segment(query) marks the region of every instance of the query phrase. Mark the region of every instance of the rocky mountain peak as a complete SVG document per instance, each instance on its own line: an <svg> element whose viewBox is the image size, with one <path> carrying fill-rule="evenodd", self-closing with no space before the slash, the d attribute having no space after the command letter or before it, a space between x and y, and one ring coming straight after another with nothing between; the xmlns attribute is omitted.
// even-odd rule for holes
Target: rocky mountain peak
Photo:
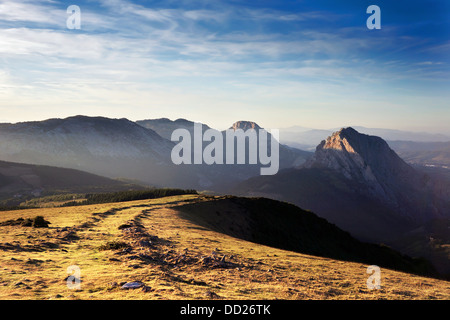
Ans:
<svg viewBox="0 0 450 320"><path fill-rule="evenodd" d="M350 127L344 128L334 133L318 145L314 156L309 163L309 165L324 166L341 171L347 177L358 175L358 173L362 174L367 180L373 180L374 178L371 172L376 171L379 173L388 173L385 171L393 167L404 169L411 168L403 160L399 158L383 139L379 137L362 134Z"/></svg>
<svg viewBox="0 0 450 320"><path fill-rule="evenodd" d="M249 129L256 129L254 130L261 129L261 128L259 125L254 122L250 121L238 121L234 123L230 129L237 130L237 129L241 129L245 131Z"/></svg>
<svg viewBox="0 0 450 320"><path fill-rule="evenodd" d="M334 133L318 146L318 149L331 149L336 150L345 151L349 153L357 153L352 145L360 138L358 137L359 133L351 127L348 128L344 128Z"/></svg>
<svg viewBox="0 0 450 320"><path fill-rule="evenodd" d="M334 133L318 145L314 155L305 165L305 167L324 167L338 171L347 178L359 183L370 187L372 193L385 200L392 202L396 202L393 196L396 190L402 187L405 182L417 179L418 174L395 153L382 138L359 133L359 132L350 127L344 128Z"/></svg>

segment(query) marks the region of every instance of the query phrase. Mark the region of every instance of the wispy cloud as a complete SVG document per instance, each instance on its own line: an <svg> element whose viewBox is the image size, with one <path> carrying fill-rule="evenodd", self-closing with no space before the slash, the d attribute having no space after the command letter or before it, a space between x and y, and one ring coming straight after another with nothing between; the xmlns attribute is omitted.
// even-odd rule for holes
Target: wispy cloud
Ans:
<svg viewBox="0 0 450 320"><path fill-rule="evenodd" d="M76 95L90 107L111 105L113 110L120 110L119 103L132 104L143 113L151 104L179 110L189 108L199 113L217 97L224 105L226 100L236 107L235 112L242 112L243 106L252 110L269 102L288 111L300 101L313 105L328 105L331 111L333 102L341 104L353 92L358 101L368 97L394 97L398 100L430 89L437 90L436 82L448 81L448 59L441 55L449 46L447 41L431 41L428 37L408 31L411 26L386 25L379 33L370 33L364 26L364 16L360 17L361 23L349 23L355 14L345 11L332 12L318 5L310 10L285 10L281 7L244 6L225 1L185 3L166 1L152 5L125 0L107 0L81 2L82 30L67 30L66 25L66 4L56 1L14 1L7 0L0 3L0 89L5 94L0 102L2 106L14 104L21 108L38 103L25 97L35 96L44 105L73 104ZM4 114L11 114L11 118L21 116L15 109L3 109Z"/></svg>

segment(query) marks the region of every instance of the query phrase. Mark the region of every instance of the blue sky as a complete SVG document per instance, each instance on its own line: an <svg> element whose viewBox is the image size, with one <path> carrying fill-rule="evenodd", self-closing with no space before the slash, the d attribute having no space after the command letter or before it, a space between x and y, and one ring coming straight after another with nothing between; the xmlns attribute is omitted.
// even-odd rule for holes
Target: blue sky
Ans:
<svg viewBox="0 0 450 320"><path fill-rule="evenodd" d="M449 123L450 3L445 0L413 1L358 0L236 1L142 1L114 0L110 1L0 0L0 122L13 122L44 119L82 114L135 120L164 117L173 119L182 118L203 122L223 130L237 120L252 120L267 128L281 128L296 125L317 128L333 128L355 125L371 127L450 133ZM81 8L81 30L70 30L66 27L67 7L74 4ZM368 30L366 8L373 3L381 8L381 30Z"/></svg>

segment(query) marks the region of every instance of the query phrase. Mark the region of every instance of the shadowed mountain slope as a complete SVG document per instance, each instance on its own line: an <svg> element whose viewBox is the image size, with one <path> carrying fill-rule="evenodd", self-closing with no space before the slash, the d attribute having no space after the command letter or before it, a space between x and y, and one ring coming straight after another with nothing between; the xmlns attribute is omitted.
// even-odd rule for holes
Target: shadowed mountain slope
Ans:
<svg viewBox="0 0 450 320"><path fill-rule="evenodd" d="M33 165L0 161L0 199L9 199L13 198L21 200L46 194L61 193L71 193L102 192L125 190L132 188L142 188L142 186L134 185L92 174L78 170L39 165Z"/></svg>
<svg viewBox="0 0 450 320"><path fill-rule="evenodd" d="M362 262L382 266L387 268L415 273L432 275L436 273L429 263L423 260L409 258L389 248L361 242L332 224L312 213L291 204L263 198L219 197L211 200L184 205L179 208L183 217L203 227L241 239L269 246L302 253L342 260Z"/></svg>

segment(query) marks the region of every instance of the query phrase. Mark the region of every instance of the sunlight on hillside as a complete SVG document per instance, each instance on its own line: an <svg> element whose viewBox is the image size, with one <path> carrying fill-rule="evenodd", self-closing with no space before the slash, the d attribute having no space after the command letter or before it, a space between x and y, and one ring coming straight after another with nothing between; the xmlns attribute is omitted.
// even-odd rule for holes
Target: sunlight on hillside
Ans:
<svg viewBox="0 0 450 320"><path fill-rule="evenodd" d="M2 212L0 216L0 299L446 299L450 298L450 282L381 269L381 289L370 290L367 286L367 265L324 258L277 249L241 240L212 231L181 218L177 207L183 204L208 201L213 198L197 195L184 195L151 200L61 208L47 208ZM51 223L48 228L35 228L16 225L5 225L5 221L15 221L20 218L32 218L40 215ZM67 285L67 277L74 274L66 272L69 266L79 266L80 289L70 289ZM125 290L121 287L128 282L138 282L137 288Z"/></svg>

